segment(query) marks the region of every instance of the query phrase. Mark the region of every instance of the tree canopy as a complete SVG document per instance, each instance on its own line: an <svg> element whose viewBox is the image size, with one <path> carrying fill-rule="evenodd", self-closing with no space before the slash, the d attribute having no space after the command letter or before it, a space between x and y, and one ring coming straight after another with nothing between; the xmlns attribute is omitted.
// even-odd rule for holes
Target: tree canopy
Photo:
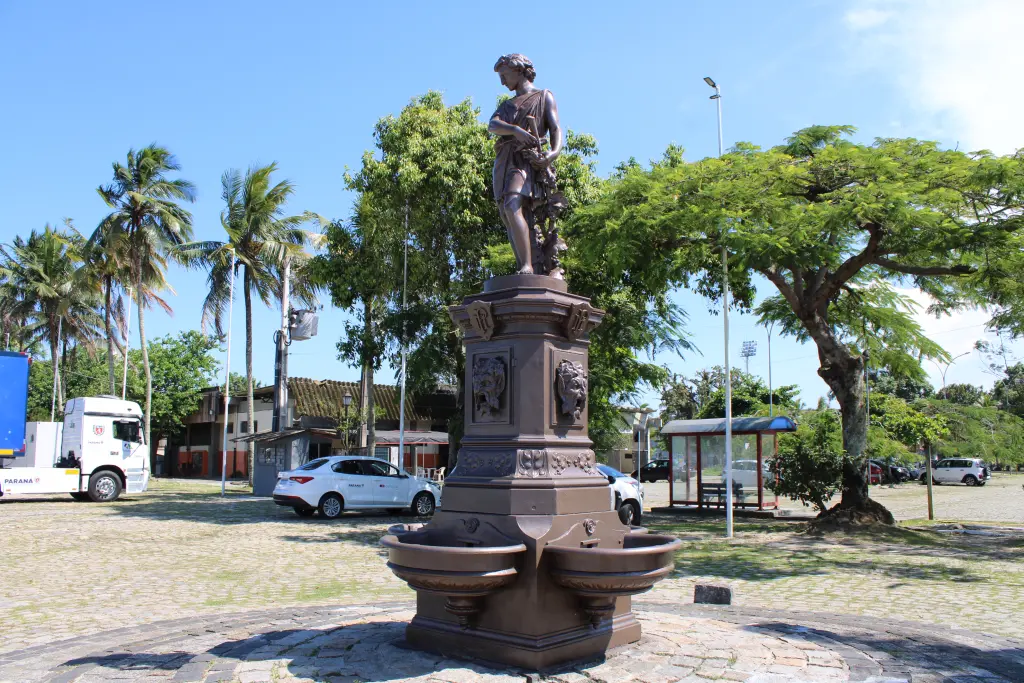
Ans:
<svg viewBox="0 0 1024 683"><path fill-rule="evenodd" d="M776 321L784 333L814 342L819 354L819 373L841 405L844 448L851 457L844 469L843 507L865 508L867 487L862 464L866 453L867 425L863 376L866 355L872 364L914 377L923 376L919 358L947 359L946 352L913 321L914 303L896 288L911 285L935 297L937 313L982 303L1001 273L990 266L992 258L1008 258L1024 234L1024 157L943 150L935 143L913 139L878 139L868 144L852 142L850 126L814 126L798 131L783 144L766 150L743 142L722 158L685 163L679 148L670 148L663 159L646 168L628 166L599 201L581 211L578 219L592 224L594 238L585 245L590 259L600 260L612 278L641 278L652 291L686 285L714 300L722 296L721 248L729 251L729 279L737 307L748 309L754 305L757 286L769 282L776 291L756 308L761 322Z"/></svg>

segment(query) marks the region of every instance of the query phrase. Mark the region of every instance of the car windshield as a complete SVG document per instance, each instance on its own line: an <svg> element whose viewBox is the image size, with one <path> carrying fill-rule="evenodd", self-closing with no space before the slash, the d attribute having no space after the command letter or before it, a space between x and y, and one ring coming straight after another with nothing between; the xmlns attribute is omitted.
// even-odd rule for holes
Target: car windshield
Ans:
<svg viewBox="0 0 1024 683"><path fill-rule="evenodd" d="M329 461L325 458L320 458L315 460L306 463L297 469L305 471L315 470L319 468Z"/></svg>
<svg viewBox="0 0 1024 683"><path fill-rule="evenodd" d="M611 476L617 478L623 478L627 476L625 474L607 465L602 464L598 464L597 467L603 474L607 476Z"/></svg>

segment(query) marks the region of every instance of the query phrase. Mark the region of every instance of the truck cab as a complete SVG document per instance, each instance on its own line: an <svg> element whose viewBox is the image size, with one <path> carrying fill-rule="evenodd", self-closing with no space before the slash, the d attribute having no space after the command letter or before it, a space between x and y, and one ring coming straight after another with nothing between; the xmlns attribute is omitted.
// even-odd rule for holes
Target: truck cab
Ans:
<svg viewBox="0 0 1024 683"><path fill-rule="evenodd" d="M79 470L79 484L76 498L87 498L99 502L115 500L123 490L132 493L145 491L148 486L148 473L149 450L142 425L143 415L139 404L110 397L87 397L70 399L65 408L61 445L55 466Z"/></svg>

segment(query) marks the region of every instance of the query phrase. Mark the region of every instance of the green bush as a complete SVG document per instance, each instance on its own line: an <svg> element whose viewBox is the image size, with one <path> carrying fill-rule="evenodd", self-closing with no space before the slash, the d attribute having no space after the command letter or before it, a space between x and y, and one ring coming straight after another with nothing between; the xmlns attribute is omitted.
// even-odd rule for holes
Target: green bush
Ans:
<svg viewBox="0 0 1024 683"><path fill-rule="evenodd" d="M823 409L812 412L798 427L797 433L781 435L777 455L769 461L771 469L777 475L770 487L775 493L817 508L819 512L824 512L830 499L841 490L842 472L844 457L840 417L833 410Z"/></svg>

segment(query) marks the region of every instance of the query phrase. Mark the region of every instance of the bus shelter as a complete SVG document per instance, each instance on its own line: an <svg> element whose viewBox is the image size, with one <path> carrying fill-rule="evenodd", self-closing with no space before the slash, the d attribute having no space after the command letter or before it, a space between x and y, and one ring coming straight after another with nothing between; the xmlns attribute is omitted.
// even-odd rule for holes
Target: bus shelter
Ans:
<svg viewBox="0 0 1024 683"><path fill-rule="evenodd" d="M670 506L685 505L699 507L724 507L726 498L725 475L725 418L669 421L661 430L661 434L668 443L670 464L669 491ZM766 463L777 451L777 433L796 431L796 425L790 418L783 416L769 417L741 417L732 419L732 482L734 507L764 509L778 507L778 497L769 490L765 492L775 474L769 470Z"/></svg>

